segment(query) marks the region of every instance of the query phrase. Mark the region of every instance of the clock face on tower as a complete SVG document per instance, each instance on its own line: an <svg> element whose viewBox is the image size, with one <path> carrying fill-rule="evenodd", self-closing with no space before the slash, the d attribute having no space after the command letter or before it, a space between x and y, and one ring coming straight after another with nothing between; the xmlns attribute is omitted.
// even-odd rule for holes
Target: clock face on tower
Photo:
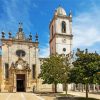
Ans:
<svg viewBox="0 0 100 100"><path fill-rule="evenodd" d="M62 41L64 43L66 43L66 38L63 38Z"/></svg>

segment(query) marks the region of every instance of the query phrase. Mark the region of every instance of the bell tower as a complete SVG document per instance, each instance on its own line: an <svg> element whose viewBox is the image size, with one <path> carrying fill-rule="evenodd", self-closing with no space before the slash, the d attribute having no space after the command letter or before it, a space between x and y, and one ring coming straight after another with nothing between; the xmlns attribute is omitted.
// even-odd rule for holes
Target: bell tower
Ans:
<svg viewBox="0 0 100 100"><path fill-rule="evenodd" d="M56 54L67 54L71 52L72 42L72 36L73 38L72 31L72 15L71 10L68 16L65 11L60 5L55 11L52 21L51 21L49 26L50 32L50 39L49 43L50 47L50 55L58 53Z"/></svg>

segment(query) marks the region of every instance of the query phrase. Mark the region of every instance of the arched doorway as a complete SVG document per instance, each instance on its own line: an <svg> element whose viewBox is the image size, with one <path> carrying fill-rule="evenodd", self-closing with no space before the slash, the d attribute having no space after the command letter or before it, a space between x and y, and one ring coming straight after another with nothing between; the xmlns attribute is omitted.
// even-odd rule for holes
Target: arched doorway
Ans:
<svg viewBox="0 0 100 100"><path fill-rule="evenodd" d="M11 80L10 79L11 85L13 88L13 90L11 91L18 92L26 92L28 90L29 84L29 77L31 69L30 68L28 63L26 62L28 61L24 61L22 58L18 58L18 60L14 63L11 64L10 70L9 73L10 71L9 75Z"/></svg>
<svg viewBox="0 0 100 100"><path fill-rule="evenodd" d="M25 74L16 74L16 91L19 92L25 92L26 90L26 85Z"/></svg>

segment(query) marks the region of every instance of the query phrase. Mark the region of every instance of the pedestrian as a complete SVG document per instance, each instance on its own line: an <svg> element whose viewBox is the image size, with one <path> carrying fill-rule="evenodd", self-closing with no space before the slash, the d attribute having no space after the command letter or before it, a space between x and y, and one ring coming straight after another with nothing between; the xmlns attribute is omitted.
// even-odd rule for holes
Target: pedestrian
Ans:
<svg viewBox="0 0 100 100"><path fill-rule="evenodd" d="M33 94L35 91L35 86L33 86Z"/></svg>

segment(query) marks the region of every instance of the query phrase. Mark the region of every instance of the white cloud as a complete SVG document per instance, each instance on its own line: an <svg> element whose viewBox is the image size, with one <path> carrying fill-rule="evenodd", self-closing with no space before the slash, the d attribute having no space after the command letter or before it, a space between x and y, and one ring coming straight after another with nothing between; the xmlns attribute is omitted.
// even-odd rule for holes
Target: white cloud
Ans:
<svg viewBox="0 0 100 100"><path fill-rule="evenodd" d="M47 43L46 46L41 47L40 52L40 58L44 58L49 57L50 52L49 45Z"/></svg>
<svg viewBox="0 0 100 100"><path fill-rule="evenodd" d="M24 25L26 30L29 31L30 31L30 26L32 26L32 24L30 18L29 12L29 8L31 4L31 1L29 0L30 1L26 0L22 1L24 0L20 1L21 0L8 0L10 1L4 0L3 3L2 10L3 8L2 16L3 14L4 18L2 18L1 17L0 22L2 26L0 27L2 32L2 30L3 30L7 32L8 31L10 30L11 31L15 33L16 31L16 26L18 26L19 21L24 22L25 22Z"/></svg>
<svg viewBox="0 0 100 100"><path fill-rule="evenodd" d="M73 41L73 47L76 48L84 47L87 48L91 46L94 46L95 43L100 42L100 14L99 10L100 8L95 5L92 5L90 9L91 10L89 10L85 12L81 12L74 17L73 20L73 36L74 34Z"/></svg>

